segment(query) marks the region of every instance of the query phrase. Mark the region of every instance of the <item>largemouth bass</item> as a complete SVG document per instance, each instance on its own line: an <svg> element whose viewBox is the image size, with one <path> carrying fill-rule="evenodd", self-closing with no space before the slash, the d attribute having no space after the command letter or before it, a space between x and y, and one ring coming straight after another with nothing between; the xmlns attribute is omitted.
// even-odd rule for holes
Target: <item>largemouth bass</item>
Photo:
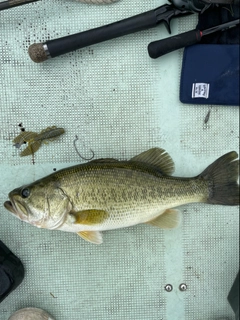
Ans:
<svg viewBox="0 0 240 320"><path fill-rule="evenodd" d="M76 233L87 241L98 244L102 243L101 231L126 227L142 223L146 223L163 228L174 228L179 225L181 218L180 211L174 208L187 203L202 202L211 204L232 205L239 205L239 198L238 169L239 162L237 153L233 151L226 154L219 158L199 175L191 178L172 177L174 162L164 149L154 148L144 152L128 161L118 161L114 159L100 159L60 170L32 183L13 190L9 194L9 200L4 203L5 208L22 220L40 228L45 228L53 230L59 230Z"/></svg>

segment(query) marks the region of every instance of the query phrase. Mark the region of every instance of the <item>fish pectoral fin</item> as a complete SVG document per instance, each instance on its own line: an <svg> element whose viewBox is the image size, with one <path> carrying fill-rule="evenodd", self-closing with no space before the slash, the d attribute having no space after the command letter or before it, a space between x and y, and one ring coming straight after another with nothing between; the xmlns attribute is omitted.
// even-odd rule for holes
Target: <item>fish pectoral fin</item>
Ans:
<svg viewBox="0 0 240 320"><path fill-rule="evenodd" d="M75 224L81 224L88 225L99 224L105 221L109 216L109 215L106 211L102 210L95 209L91 209L89 210L85 210L77 212L71 212L75 217L76 219Z"/></svg>
<svg viewBox="0 0 240 320"><path fill-rule="evenodd" d="M182 217L182 215L180 211L176 209L168 209L164 211L165 212L153 220L146 222L146 223L160 228L167 229L171 229L176 228L180 225Z"/></svg>
<svg viewBox="0 0 240 320"><path fill-rule="evenodd" d="M101 244L103 242L102 235L99 231L82 231L77 233L80 237L89 242L96 244Z"/></svg>

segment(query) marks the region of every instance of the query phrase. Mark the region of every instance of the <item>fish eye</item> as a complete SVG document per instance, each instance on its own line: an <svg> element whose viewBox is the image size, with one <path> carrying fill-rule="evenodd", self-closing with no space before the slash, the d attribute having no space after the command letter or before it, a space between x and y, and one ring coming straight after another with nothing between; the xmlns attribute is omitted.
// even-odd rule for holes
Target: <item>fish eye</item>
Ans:
<svg viewBox="0 0 240 320"><path fill-rule="evenodd" d="M22 198L26 198L29 197L30 193L30 190L28 188L24 188L23 190L22 188L21 194Z"/></svg>

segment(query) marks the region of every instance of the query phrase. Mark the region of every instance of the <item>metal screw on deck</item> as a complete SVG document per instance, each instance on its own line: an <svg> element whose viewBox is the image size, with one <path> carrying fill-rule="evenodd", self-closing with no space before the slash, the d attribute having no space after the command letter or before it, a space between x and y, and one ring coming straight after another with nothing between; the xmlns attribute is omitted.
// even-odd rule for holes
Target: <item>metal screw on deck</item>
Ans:
<svg viewBox="0 0 240 320"><path fill-rule="evenodd" d="M164 287L167 292L171 292L173 290L173 286L170 284L168 284Z"/></svg>
<svg viewBox="0 0 240 320"><path fill-rule="evenodd" d="M187 289L187 285L183 283L179 285L179 290L182 291L186 291Z"/></svg>

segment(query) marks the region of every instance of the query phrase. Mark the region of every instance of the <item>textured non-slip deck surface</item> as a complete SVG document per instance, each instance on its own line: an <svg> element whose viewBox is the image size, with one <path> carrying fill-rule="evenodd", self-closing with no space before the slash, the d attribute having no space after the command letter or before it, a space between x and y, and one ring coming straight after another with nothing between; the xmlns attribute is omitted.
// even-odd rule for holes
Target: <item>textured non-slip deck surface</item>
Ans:
<svg viewBox="0 0 240 320"><path fill-rule="evenodd" d="M227 301L227 295L238 271L239 221L238 208L197 204L183 206L183 224L179 229L166 231L144 225L104 233L104 242L100 247L86 242L74 234L38 229L15 218L3 206L9 190L33 181L63 167L83 162L75 150L73 142L77 134L76 147L83 156L91 157L91 148L96 158L109 157L127 159L149 148L156 146L166 149L172 157L176 166L175 176L195 176L220 155L232 150L238 151L239 134L238 107L224 106L212 106L209 120L206 125L204 121L210 106L182 105L178 100L182 54L181 50L151 61L147 52L147 46L149 42L168 36L164 25L148 30L88 47L39 64L33 63L26 52L30 44L56 38L113 22L161 6L164 1L122 0L111 5L98 6L82 4L74 0L43 0L38 2L0 12L0 181L0 238L23 262L26 272L24 282L0 304L0 320L6 320L15 310L31 306L45 309L58 320L207 320L234 319L234 315ZM26 130L39 132L46 127L54 125L65 128L66 133L57 140L43 145L35 156L35 165L30 157L20 158L19 151L12 145L12 140L20 131L20 122ZM171 22L173 34L194 28L196 24L196 15ZM187 284L187 291L179 291L179 284ZM174 288L168 293L164 288L169 283Z"/></svg>

